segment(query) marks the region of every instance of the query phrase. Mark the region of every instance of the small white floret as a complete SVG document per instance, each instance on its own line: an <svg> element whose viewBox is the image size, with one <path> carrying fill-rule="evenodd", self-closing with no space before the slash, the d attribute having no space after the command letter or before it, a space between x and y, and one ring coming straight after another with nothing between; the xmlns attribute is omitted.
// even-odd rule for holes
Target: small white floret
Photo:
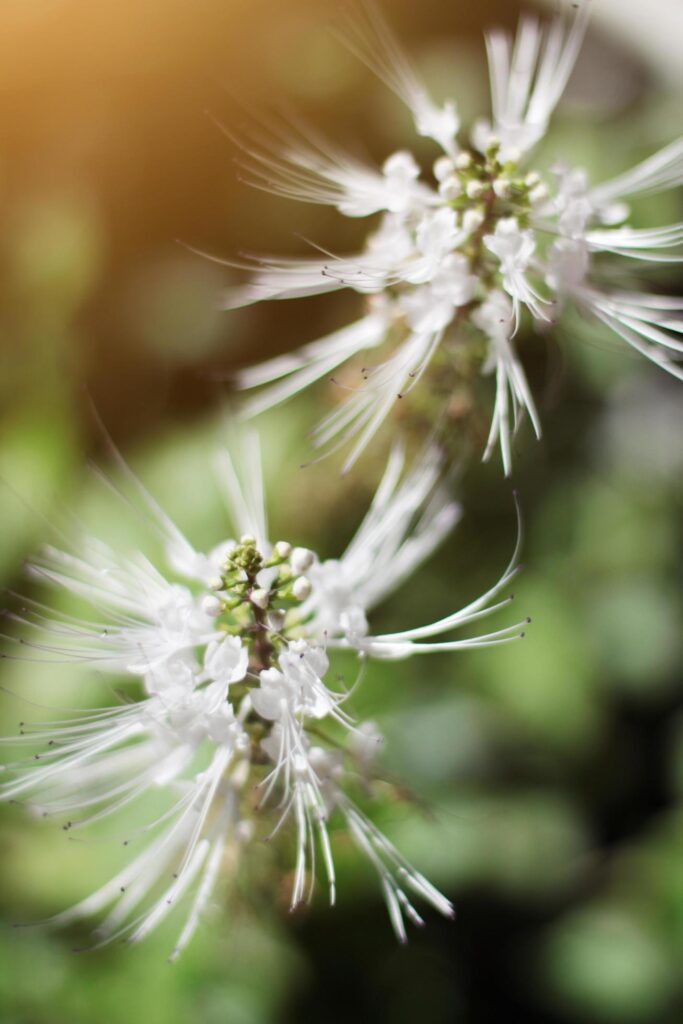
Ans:
<svg viewBox="0 0 683 1024"><path fill-rule="evenodd" d="M292 547L291 544L285 541L277 541L274 546L274 551L277 556L282 559L288 558L292 551Z"/></svg>
<svg viewBox="0 0 683 1024"><path fill-rule="evenodd" d="M463 230L469 234L473 233L475 231L484 223L485 216L482 210L473 209L465 212L463 216Z"/></svg>
<svg viewBox="0 0 683 1024"><path fill-rule="evenodd" d="M301 602L306 599L311 595L312 587L310 580L304 576L299 576L294 582L292 586L292 592L295 598Z"/></svg>
<svg viewBox="0 0 683 1024"><path fill-rule="evenodd" d="M455 165L458 170L466 170L472 165L472 156L468 151L464 151L459 153L455 161Z"/></svg>
<svg viewBox="0 0 683 1024"><path fill-rule="evenodd" d="M202 600L201 604L202 610L205 614L213 618L218 617L221 613L223 609L222 601L217 597L213 595L206 595Z"/></svg>
<svg viewBox="0 0 683 1024"><path fill-rule="evenodd" d="M286 615L285 611L281 609L271 609L267 618L268 625L271 630L276 633L280 633L284 627Z"/></svg>
<svg viewBox="0 0 683 1024"><path fill-rule="evenodd" d="M502 176L494 181L493 185L493 189L497 197L501 199L507 199L511 198L512 192L512 183L509 178Z"/></svg>
<svg viewBox="0 0 683 1024"><path fill-rule="evenodd" d="M546 201L549 197L549 191L545 184L540 183L531 190L529 194L529 198L532 204L538 204Z"/></svg>
<svg viewBox="0 0 683 1024"><path fill-rule="evenodd" d="M292 570L295 575L299 575L305 573L313 564L315 560L315 556L313 552L306 548L300 547L296 547L292 550L290 562Z"/></svg>
<svg viewBox="0 0 683 1024"><path fill-rule="evenodd" d="M456 176L452 175L441 182L439 186L439 194L447 200L454 200L460 197L463 192L463 186L461 182Z"/></svg>
<svg viewBox="0 0 683 1024"><path fill-rule="evenodd" d="M251 602L259 608L265 610L268 606L270 597L270 593L268 590L261 588L256 588L251 593Z"/></svg>
<svg viewBox="0 0 683 1024"><path fill-rule="evenodd" d="M455 169L455 165L449 156L440 156L435 162L433 166L433 173L437 181L442 182L454 174Z"/></svg>
<svg viewBox="0 0 683 1024"><path fill-rule="evenodd" d="M483 183L479 181L474 180L467 183L466 192L469 199L478 199L482 197L486 191L487 186Z"/></svg>
<svg viewBox="0 0 683 1024"><path fill-rule="evenodd" d="M209 579L208 584L210 590L215 591L221 591L224 587L223 581L220 576L216 576Z"/></svg>

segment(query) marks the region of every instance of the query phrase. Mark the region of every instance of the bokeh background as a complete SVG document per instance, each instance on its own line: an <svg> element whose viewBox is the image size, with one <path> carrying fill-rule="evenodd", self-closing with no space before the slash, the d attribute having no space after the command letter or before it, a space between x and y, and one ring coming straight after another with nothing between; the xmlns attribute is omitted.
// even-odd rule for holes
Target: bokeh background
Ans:
<svg viewBox="0 0 683 1024"><path fill-rule="evenodd" d="M1 847L0 1018L3 1024L190 1024L287 1024L294 1021L497 1022L505 1015L542 1024L678 1024L683 1018L683 637L681 622L683 411L678 384L571 316L553 337L528 338L524 349L547 429L543 444L519 438L516 478L526 518L525 569L518 591L519 609L535 618L527 640L515 647L373 668L357 698L357 711L378 720L387 734L385 769L421 799L379 800L376 820L459 908L455 924L434 919L402 949L394 943L374 877L340 838L340 899L332 912L322 898L307 912L287 915L287 893L263 850L255 850L179 964L165 962L174 934L165 927L140 947L75 954L86 933L11 927L56 912L92 888L111 862L108 843L73 843L57 828L37 826L13 807L4 812ZM269 105L293 106L341 142L379 159L413 140L401 106L332 37L336 5L318 0L31 0L7 0L0 6L0 576L5 587L26 590L21 564L69 509L99 533L136 543L136 530L87 469L88 459L108 463L100 419L148 487L198 544L217 542L226 526L210 472L210 451L220 440L231 369L318 336L348 318L355 300L345 295L222 314L216 302L232 271L191 251L233 259L244 251L297 253L312 239L336 251L350 249L365 229L325 209L285 203L239 183L234 148L217 124L233 129ZM563 113L538 158L543 167L564 155L600 177L622 169L681 133L683 82L674 40L683 30L678 0L594 0L595 22ZM325 387L268 417L263 427L274 530L331 556L340 552L361 516L383 459L376 451L343 481L330 461L304 471L305 432L330 397ZM460 479L466 518L443 553L378 614L380 625L407 624L456 606L496 577L509 555L515 528L511 496L498 467L474 465ZM385 8L438 96L454 93L466 120L489 108L481 29L494 21L513 25L520 9L512 0L387 0ZM72 705L92 696L91 683L68 669L7 660L3 667L3 733L34 711L25 701ZM634 216L645 225L683 220L681 196L641 202ZM651 280L680 294L681 275L656 273Z"/></svg>

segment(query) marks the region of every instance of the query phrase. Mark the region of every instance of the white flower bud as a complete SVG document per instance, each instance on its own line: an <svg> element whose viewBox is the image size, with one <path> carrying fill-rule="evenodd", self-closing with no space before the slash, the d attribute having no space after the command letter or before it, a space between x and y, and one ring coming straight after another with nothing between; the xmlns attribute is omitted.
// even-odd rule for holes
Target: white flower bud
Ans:
<svg viewBox="0 0 683 1024"><path fill-rule="evenodd" d="M251 602L264 611L268 607L270 596L270 592L262 588L257 588L252 590L250 596Z"/></svg>
<svg viewBox="0 0 683 1024"><path fill-rule="evenodd" d="M469 199L478 199L482 197L486 191L487 186L482 182L474 180L467 183L466 192Z"/></svg>
<svg viewBox="0 0 683 1024"><path fill-rule="evenodd" d="M269 627L272 631L277 633L281 632L284 626L286 616L286 612L281 609L271 609L267 617L267 622Z"/></svg>
<svg viewBox="0 0 683 1024"><path fill-rule="evenodd" d="M223 609L222 601L217 597L213 595L207 595L203 597L201 604L202 611L207 615L213 618L218 617L221 613Z"/></svg>
<svg viewBox="0 0 683 1024"><path fill-rule="evenodd" d="M512 194L512 183L509 178L502 176L494 181L493 185L493 189L497 197L501 199L509 199Z"/></svg>
<svg viewBox="0 0 683 1024"><path fill-rule="evenodd" d="M218 591L222 590L224 586L222 578L220 576L216 576L209 579L208 584L209 589L213 591Z"/></svg>
<svg viewBox="0 0 683 1024"><path fill-rule="evenodd" d="M308 549L300 547L296 547L292 550L290 562L292 570L295 575L299 575L305 573L313 564L315 560L315 556L313 552Z"/></svg>
<svg viewBox="0 0 683 1024"><path fill-rule="evenodd" d="M469 235L475 231L484 223L485 216L482 210L475 209L465 211L463 218L463 228Z"/></svg>
<svg viewBox="0 0 683 1024"><path fill-rule="evenodd" d="M505 160L507 163L518 164L521 159L523 154L521 150L515 147L511 147L505 151Z"/></svg>
<svg viewBox="0 0 683 1024"><path fill-rule="evenodd" d="M433 166L433 173L437 181L443 182L455 172L455 166L452 160L447 156L440 156L435 162Z"/></svg>
<svg viewBox="0 0 683 1024"><path fill-rule="evenodd" d="M277 556L282 559L288 558L292 550L291 544L285 541L277 541L274 546L274 551Z"/></svg>
<svg viewBox="0 0 683 1024"><path fill-rule="evenodd" d="M241 536L240 541L241 545L256 545L256 540L254 536L246 533Z"/></svg>
<svg viewBox="0 0 683 1024"><path fill-rule="evenodd" d="M294 582L292 586L292 593L297 600L302 601L309 597L312 590L312 586L309 579L304 576L299 576Z"/></svg>
<svg viewBox="0 0 683 1024"><path fill-rule="evenodd" d="M549 197L549 191L545 184L541 183L533 188L529 194L530 201L534 204L539 204L546 201Z"/></svg>
<svg viewBox="0 0 683 1024"><path fill-rule="evenodd" d="M456 156L455 165L458 170L466 170L472 165L472 155L467 151L462 151Z"/></svg>
<svg viewBox="0 0 683 1024"><path fill-rule="evenodd" d="M441 196L447 200L453 200L459 198L463 192L463 186L460 180L454 176L450 176L441 182L438 189Z"/></svg>
<svg viewBox="0 0 683 1024"><path fill-rule="evenodd" d="M527 174L524 180L527 187L532 188L541 183L541 178L538 172L532 171Z"/></svg>

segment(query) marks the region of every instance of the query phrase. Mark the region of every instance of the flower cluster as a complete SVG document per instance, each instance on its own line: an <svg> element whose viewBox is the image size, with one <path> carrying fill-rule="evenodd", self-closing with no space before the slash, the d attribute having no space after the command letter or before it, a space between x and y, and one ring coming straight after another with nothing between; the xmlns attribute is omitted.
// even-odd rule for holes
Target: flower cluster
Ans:
<svg viewBox="0 0 683 1024"><path fill-rule="evenodd" d="M440 460L430 451L407 472L399 449L393 451L371 506L353 541L338 560L320 560L311 550L268 539L257 439L251 434L237 459L224 451L219 462L231 520L239 539L225 541L207 554L196 550L129 472L128 485L164 541L166 568L162 573L140 553L128 559L94 538L84 540L78 553L49 548L30 570L37 579L87 604L91 614L56 613L30 601L16 617L37 660L67 660L96 667L103 678L129 676L139 681L136 693L119 705L97 708L51 724L22 725L21 734L4 742L30 748L28 756L5 765L1 797L24 803L39 816L58 819L70 833L135 806L140 824L123 842L134 855L117 874L93 894L54 920L64 923L84 916L99 916L99 941L143 939L184 898L188 909L172 957L187 944L212 893L228 846L236 849L259 835L272 835L290 818L297 836L291 907L310 898L315 884L316 849L322 859L331 903L335 901L335 874L329 823L338 818L378 873L394 930L405 941L405 920L421 922L412 900L417 896L446 916L452 906L378 831L349 794L353 789L370 790L379 734L372 722L356 723L349 708L350 689L329 682L329 654L336 649L352 650L363 663L367 658L400 659L416 654L474 648L510 642L523 635L524 622L462 640L449 637L452 631L478 621L507 605L512 598L505 591L517 570L517 551L496 585L465 608L432 623L389 634L373 632L368 618L373 608L429 556L456 524L461 512L440 483Z"/></svg>
<svg viewBox="0 0 683 1024"><path fill-rule="evenodd" d="M74 550L48 547L30 568L35 582L61 590L68 613L28 599L14 616L22 642L37 662L65 661L96 669L101 680L129 678L127 699L50 723L22 724L20 735L3 741L29 752L3 765L0 798L20 802L72 833L133 809L138 824L123 842L133 856L100 889L53 920L60 922L95 916L99 941L142 939L182 901L186 914L171 958L187 945L210 899L222 868L245 844L273 836L288 822L296 838L290 907L310 899L316 887L316 862L320 860L331 904L335 902L334 830L341 826L377 872L395 933L404 942L407 922L421 923L416 898L448 916L452 905L397 850L360 808L379 776L375 758L382 738L374 723L355 720L350 699L368 661L474 649L517 641L528 620L463 638L453 635L508 606L520 541L499 581L468 605L433 622L386 633L373 628L373 610L431 555L457 524L461 512L443 482L441 449L428 447L408 470L400 447L393 448L369 509L348 549L335 559L321 560L312 550L269 538L257 434L248 434L238 450L222 452L217 462L233 535L209 552L196 550L119 459L132 503L163 540L163 569L140 552L125 556L95 538L83 538ZM315 431L315 444L326 449L350 445L345 467L350 468L399 399L437 369L442 395L462 351L474 353L470 366L496 380L486 457L499 445L506 474L511 472L512 438L525 413L540 437L540 419L514 343L522 318L551 323L569 300L612 329L632 348L682 378L683 301L614 287L614 257L636 264L681 261L683 225L631 229L626 200L683 183L683 140L612 181L593 187L583 170L557 165L544 175L528 164L574 69L588 21L589 0L543 30L536 18L523 17L515 41L498 31L487 36L493 106L492 120L477 122L464 143L455 102L435 105L374 6L347 24L346 43L409 108L417 133L441 148L428 181L410 152L393 153L377 172L311 132L270 126L264 137L245 142L245 163L254 184L291 198L334 206L348 218L378 217L360 253L344 257L257 260L251 282L229 292L227 307L349 289L363 296L365 311L358 321L297 351L241 373L242 388L264 387L246 406L251 414L283 401L368 350L378 350L377 362ZM358 679L350 688L329 667L337 651L349 652L358 662Z"/></svg>
<svg viewBox="0 0 683 1024"><path fill-rule="evenodd" d="M614 279L616 267L603 264L603 257L619 257L630 264L682 261L683 224L641 229L629 227L626 200L683 184L683 143L681 139L614 180L593 186L582 169L558 164L542 175L527 160L545 132L574 68L587 25L590 0L585 0L544 29L535 17L523 17L515 41L499 30L487 35L493 117L476 123L464 143L455 102L436 106L376 9L370 6L346 27L345 42L409 108L418 134L433 141L441 150L428 181L410 152L393 153L378 171L347 155L318 135L303 129L266 128L258 138L241 140L247 173L254 185L293 199L335 206L345 217L379 216L362 251L352 256L305 259L257 258L251 282L230 292L224 304L230 308L262 300L290 299L349 288L365 297L366 311L358 321L295 352L243 371L237 379L242 388L266 387L245 404L250 415L283 401L367 350L377 353L373 366L364 365L360 381L348 381L349 398L317 427L313 444L324 449L351 446L344 468L352 465L394 406L424 375L438 350L444 355L438 372L465 346L485 353L478 367L495 378L495 398L485 458L499 445L506 474L511 472L511 438L526 411L537 437L541 432L540 418L513 342L524 310L537 323L554 322L568 300L613 330L630 346L681 379L683 300L616 288L603 282Z"/></svg>

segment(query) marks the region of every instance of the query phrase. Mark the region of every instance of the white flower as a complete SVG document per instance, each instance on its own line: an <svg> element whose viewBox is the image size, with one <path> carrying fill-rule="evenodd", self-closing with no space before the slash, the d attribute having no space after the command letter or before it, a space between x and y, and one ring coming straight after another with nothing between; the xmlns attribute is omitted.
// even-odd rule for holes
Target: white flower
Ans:
<svg viewBox="0 0 683 1024"><path fill-rule="evenodd" d="M439 268L432 277L429 284L405 297L401 304L406 312L409 324L416 332L430 334L441 331L451 323L455 310L468 304L473 298L478 281L477 277L469 273L469 264L465 257L456 253L450 253L441 260Z"/></svg>
<svg viewBox="0 0 683 1024"><path fill-rule="evenodd" d="M499 260L503 286L515 302L515 316L518 320L520 303L528 306L538 319L547 319L543 309L543 299L529 283L526 274L536 250L536 239L533 231L529 229L521 229L515 218L505 218L498 221L494 233L485 235L483 241L485 246Z"/></svg>
<svg viewBox="0 0 683 1024"><path fill-rule="evenodd" d="M459 641L448 634L506 607L511 597L497 598L517 571L516 554L499 582L465 608L430 624L392 634L377 634L371 624L372 608L426 559L453 526L460 512L440 484L440 460L431 449L405 474L401 450L393 451L374 500L353 541L339 559L321 562L311 549L268 540L257 439L247 435L239 450L216 459L235 539L220 546L219 582L203 573L211 557L195 551L128 470L124 472L132 500L167 542L169 565L163 574L141 555L123 556L88 538L78 556L51 549L34 570L47 583L90 602L92 616L46 615L43 606L28 602L22 625L31 631L25 641L38 655L130 677L136 688L121 705L96 709L50 725L24 726L22 735L4 742L30 748L34 756L5 763L0 798L26 801L35 814L59 820L67 830L79 830L134 808L138 824L123 842L132 858L100 889L54 920L65 923L85 916L98 916L97 941L142 940L182 899L187 913L172 958L188 943L210 898L228 845L235 850L257 832L254 824L276 809L270 835L291 819L297 834L292 906L311 896L316 844L322 856L332 903L337 889L327 820L336 814L378 872L393 927L402 942L406 937L404 919L420 922L408 892L419 896L440 913L452 914L451 904L407 863L352 802L345 788L359 778L370 791L378 736L374 728L357 726L348 707L353 688L330 682L330 652L342 648L356 652L362 670L367 658L395 659L432 651L467 649L514 641L522 635L522 623ZM320 745L329 725L347 740L347 751ZM204 601L217 598L210 585L222 595L220 615L208 617L201 611ZM260 795L257 809L241 795L247 784ZM174 578L178 570L188 575L187 586Z"/></svg>
<svg viewBox="0 0 683 1024"><path fill-rule="evenodd" d="M255 605L263 610L268 608L270 597L269 591L264 588L259 587L252 591L251 596L251 600Z"/></svg>
<svg viewBox="0 0 683 1024"><path fill-rule="evenodd" d="M348 16L344 30L340 35L348 48L370 67L403 102L412 114L418 135L433 139L452 159L457 155L458 149L456 139L460 126L456 104L449 99L440 108L431 98L415 70L401 50L389 27L377 7L368 5L357 13L356 17Z"/></svg>
<svg viewBox="0 0 683 1024"><path fill-rule="evenodd" d="M247 672L249 652L238 636L224 636L219 640L213 640L207 645L204 656L204 673L206 678L229 685L243 680Z"/></svg>
<svg viewBox="0 0 683 1024"><path fill-rule="evenodd" d="M394 449L370 511L341 559L322 562L311 569L312 595L302 608L302 615L312 615L311 630L330 648L352 648L368 656L386 659L400 659L417 654L506 643L522 637L525 622L519 622L504 629L469 639L434 639L493 613L507 604L510 598L491 604L518 572L519 539L509 565L497 583L485 594L462 610L431 624L393 634L375 635L369 627L367 616L374 606L401 583L436 547L457 521L460 510L437 485L439 474L439 457L429 451L401 481L402 455L399 449Z"/></svg>
<svg viewBox="0 0 683 1024"><path fill-rule="evenodd" d="M387 185L387 191L388 197L386 207L388 212L397 214L404 213L416 199L415 186L420 174L420 169L412 155L404 150L394 154L386 160L382 168Z"/></svg>
<svg viewBox="0 0 683 1024"><path fill-rule="evenodd" d="M309 858L314 859L316 849L311 837L317 832L325 866L331 904L335 903L336 887L334 866L326 822L335 809L342 814L351 837L377 871L393 929L400 942L407 942L404 917L417 926L424 924L406 891L418 896L444 916L453 917L453 905L417 871L355 805L341 788L345 777L342 756L309 744L303 736L295 742L296 752L291 758L291 769L285 783L287 806L296 819L298 835L296 867L292 895L292 909L306 897L305 884ZM288 744L285 729L280 724L261 746L276 765L274 772L278 774ZM311 864L311 879L315 872Z"/></svg>
<svg viewBox="0 0 683 1024"><path fill-rule="evenodd" d="M591 199L587 172L580 168L556 167L555 172L558 183L558 189L550 208L556 217L559 230L562 235L571 239L582 239L588 224L597 212L595 205Z"/></svg>
<svg viewBox="0 0 683 1024"><path fill-rule="evenodd" d="M222 608L222 602L218 597L209 594L202 599L201 608L204 613L210 617L215 618L221 614Z"/></svg>
<svg viewBox="0 0 683 1024"><path fill-rule="evenodd" d="M683 352L683 299L637 293L607 292L585 285L577 288L571 292L572 298L587 312L606 325L638 352L677 378L683 380L683 367L680 363Z"/></svg>
<svg viewBox="0 0 683 1024"><path fill-rule="evenodd" d="M453 252L461 239L455 213L446 207L433 212L428 212L421 218L415 234L415 243L418 255L413 266L408 267L403 274L403 279L412 284L420 284L430 281L438 271L444 258Z"/></svg>
<svg viewBox="0 0 683 1024"><path fill-rule="evenodd" d="M140 801L147 793L154 793L159 808L159 794L167 793L166 810L142 829L153 837L108 883L80 903L51 920L60 924L109 911L96 929L99 943L124 938L131 943L143 938L164 919L176 902L188 895L190 902L184 925L172 955L177 955L190 939L213 888L224 848L239 817L236 779L230 768L244 754L246 737L231 708L206 689L151 698L138 703L82 715L70 723L25 730L17 742L46 744L44 753L35 754L32 771L24 763L17 763L14 781L3 784L3 797L30 801L29 806L43 818L59 817L67 831L77 831ZM197 752L206 741L215 745L208 765L196 766ZM133 847L140 835L133 833L123 844Z"/></svg>
<svg viewBox="0 0 683 1024"><path fill-rule="evenodd" d="M290 564L293 572L297 575L305 573L315 563L315 556L313 552L308 549L300 547L295 547L291 553Z"/></svg>
<svg viewBox="0 0 683 1024"><path fill-rule="evenodd" d="M28 570L34 577L66 590L89 602L109 617L109 622L102 624L95 619L76 630L57 618L41 624L41 630L53 638L50 649L53 653L98 661L100 667L141 676L210 639L216 633L213 618L202 609L202 601L196 598L186 586L166 580L142 555L136 559L122 558L105 545L91 538L85 538L82 544L83 556L48 547Z"/></svg>
<svg viewBox="0 0 683 1024"><path fill-rule="evenodd" d="M526 409L537 437L541 434L540 420L523 369L516 357L511 342L515 326L515 313L509 298L501 291L494 291L473 315L473 322L489 339L489 354L483 370L496 375L496 398L490 431L484 458L488 459L497 441L500 446L505 474L509 475L512 467L511 440L519 426L521 409Z"/></svg>
<svg viewBox="0 0 683 1024"><path fill-rule="evenodd" d="M321 719L333 713L335 701L322 680L329 667L329 662L322 649L311 646L304 641L295 641L278 657L279 669L271 668L261 672L259 689L254 691L251 698L253 706L259 715L269 721L280 721L302 715L310 718Z"/></svg>
<svg viewBox="0 0 683 1024"><path fill-rule="evenodd" d="M292 592L295 598L300 601L304 601L308 598L311 592L311 584L307 577L301 576L296 579L292 585Z"/></svg>
<svg viewBox="0 0 683 1024"><path fill-rule="evenodd" d="M532 17L522 18L514 45L509 37L502 31L489 32L486 37L490 74L493 111L493 125L484 120L477 125L473 134L474 144L484 153L488 147L492 130L500 142L502 160L514 159L516 163L520 156L536 145L546 132L550 118L564 92L577 60L586 30L590 11L589 3L576 4L576 10L568 25L560 17L553 22L544 33L537 19Z"/></svg>
<svg viewBox="0 0 683 1024"><path fill-rule="evenodd" d="M367 613L412 574L436 549L455 526L461 515L461 509L439 485L440 460L435 450L428 450L404 476L404 456L399 446L392 450L385 472L370 509L341 558L319 562L309 571L314 594L301 611L313 614L316 633L321 637L337 634L345 614L355 633L367 634L358 612Z"/></svg>
<svg viewBox="0 0 683 1024"><path fill-rule="evenodd" d="M500 261L504 279L526 271L536 248L536 244L533 232L529 230L522 230L515 218L505 218L497 223L495 233L484 237L484 244Z"/></svg>
<svg viewBox="0 0 683 1024"><path fill-rule="evenodd" d="M344 41L410 109L418 133L430 138L443 150L433 163L433 183L421 182L416 161L405 150L393 155L375 172L324 143L300 137L280 155L246 145L251 162L261 166L259 184L295 198L331 203L350 216L378 212L382 217L357 255L293 261L264 258L249 285L237 290L227 302L232 306L255 300L296 298L346 288L366 297L367 316L335 333L238 375L240 388L265 387L245 404L245 415L253 415L286 399L365 352L361 379L338 382L345 402L313 432L313 446L331 451L349 445L343 469L349 469L378 431L397 399L404 399L431 370L432 359L440 346L450 352L469 343L464 324L478 325L477 312L495 294L505 290L514 302L514 326L505 339L506 356L497 361L492 433L484 455L490 454L492 439L500 439L506 473L511 471L507 406L515 420L517 407L526 407L537 435L541 433L513 340L523 315L547 324L570 301L607 323L629 344L676 376L680 376L677 314L655 322L618 316L621 301L592 280L593 254L649 264L683 261L683 224L637 229L628 226L628 199L683 184L683 140L678 140L625 174L596 187L582 168L553 163L551 177L525 165L529 153L544 135L574 69L590 15L590 0L584 0L543 28L536 17L523 16L514 41L501 31L487 33L493 117L474 126L475 151L459 148L459 121L453 101L437 106L375 7L346 20ZM385 341L389 352L375 360L372 353Z"/></svg>

